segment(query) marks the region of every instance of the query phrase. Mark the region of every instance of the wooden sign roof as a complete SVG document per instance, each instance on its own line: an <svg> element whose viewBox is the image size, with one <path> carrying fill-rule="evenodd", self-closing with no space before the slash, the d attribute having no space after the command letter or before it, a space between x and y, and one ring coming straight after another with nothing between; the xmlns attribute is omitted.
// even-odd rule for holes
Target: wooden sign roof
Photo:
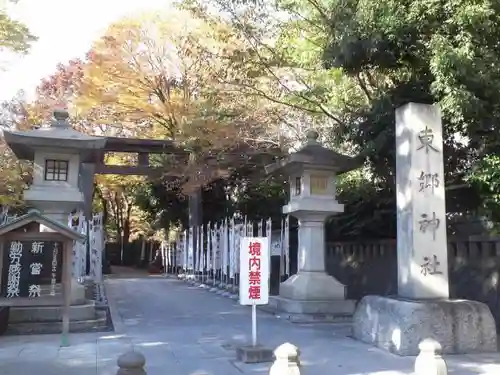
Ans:
<svg viewBox="0 0 500 375"><path fill-rule="evenodd" d="M71 228L63 224L44 215L37 210L30 210L27 214L19 217L5 224L0 226L0 236L4 235L10 232L23 227L31 223L36 222L45 226L65 237L69 240L75 240L80 242L86 239L84 235L77 232Z"/></svg>

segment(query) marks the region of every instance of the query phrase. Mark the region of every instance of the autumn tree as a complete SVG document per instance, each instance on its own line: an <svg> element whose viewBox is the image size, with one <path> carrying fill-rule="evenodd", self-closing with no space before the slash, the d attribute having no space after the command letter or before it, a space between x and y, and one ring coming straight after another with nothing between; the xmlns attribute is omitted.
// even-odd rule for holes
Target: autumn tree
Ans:
<svg viewBox="0 0 500 375"><path fill-rule="evenodd" d="M67 105L71 106L74 98L78 93L83 77L83 68L84 62L80 59L74 59L64 63L59 63L53 73L46 77L42 78L36 89L36 96L29 109L39 122L50 121L52 117L52 113L56 105L63 103ZM73 108L68 108L72 111L72 123L82 130L88 132L93 132L86 123L82 124L78 124L79 118L76 116L78 112Z"/></svg>
<svg viewBox="0 0 500 375"><path fill-rule="evenodd" d="M30 179L29 165L25 163L18 161L11 152L2 138L0 141L0 177L2 184L0 191L0 205L15 206L22 204L22 192L25 185ZM5 2L0 5L0 52L5 53L19 53L24 54L28 52L31 45L37 38L31 34L27 26L18 21L14 20L8 15ZM14 128L22 126L27 115L26 108L26 104L22 93L18 93L18 95L11 100L0 104L0 127L5 128Z"/></svg>
<svg viewBox="0 0 500 375"><path fill-rule="evenodd" d="M272 143L264 136L270 123L266 114L259 110L258 98L249 98L225 84L220 78L221 74L234 76L241 73L227 64L223 53L238 43L228 32L193 16L186 11L171 11L167 14L146 14L137 18L125 19L111 26L105 36L98 41L90 53L84 88L85 92L81 97L82 106L93 108L100 103L96 119L130 125L128 132L175 140L179 145L202 155L220 155L241 143L249 145ZM185 163L180 163L182 170L172 170L173 174L186 173ZM219 35L228 33L225 40ZM205 160L200 166L209 165Z"/></svg>
<svg viewBox="0 0 500 375"><path fill-rule="evenodd" d="M154 228L146 215L137 204L137 195L142 188L144 182L142 178L134 176L104 175L96 175L96 182L95 191L96 207L102 212L106 212L107 218L106 223L111 235L109 239L116 239L121 243L128 244L130 237L135 238L140 235L147 234ZM109 157L107 161L116 163L116 158Z"/></svg>
<svg viewBox="0 0 500 375"><path fill-rule="evenodd" d="M322 49L327 37L326 28L319 24L307 24L301 16L294 17L282 7L278 10L266 2L214 0L209 3L195 0L185 0L181 5L197 16L213 24L224 23L234 37L241 41L235 48L224 52L226 62L229 66L239 70L241 75L221 77L227 85L245 97L257 97L265 105L272 108L274 116L273 120L280 128L279 136L281 145L287 148L303 141L305 131L312 126L320 131L324 142L337 148L345 146L344 140L338 137L348 120L344 115L343 106L346 101L363 101L362 93L354 83L339 70L325 69L322 59ZM213 11L214 5L217 11Z"/></svg>
<svg viewBox="0 0 500 375"><path fill-rule="evenodd" d="M0 206L5 206L13 208L19 208L23 206L23 200L22 195L27 183L31 182L31 165L26 162L18 160L7 145L2 137L0 141L0 178L2 183L0 185ZM27 112L27 105L23 93L19 93L8 102L1 103L0 114L0 120L2 128L18 128L23 129L29 116Z"/></svg>
<svg viewBox="0 0 500 375"><path fill-rule="evenodd" d="M27 53L33 42L37 40L35 36L31 34L27 26L20 22L13 19L8 15L6 7L6 1L0 3L0 50L18 53ZM18 2L15 0L7 0L11 3Z"/></svg>

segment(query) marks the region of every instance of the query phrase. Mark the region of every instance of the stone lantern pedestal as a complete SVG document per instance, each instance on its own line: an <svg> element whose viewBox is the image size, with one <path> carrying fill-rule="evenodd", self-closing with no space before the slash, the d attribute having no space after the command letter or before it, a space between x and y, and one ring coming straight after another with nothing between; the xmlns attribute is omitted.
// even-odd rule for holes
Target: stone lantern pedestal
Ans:
<svg viewBox="0 0 500 375"><path fill-rule="evenodd" d="M319 208L314 211L297 211L292 214L299 219L298 246L298 272L280 285L280 293L276 300L278 310L292 314L307 315L324 315L324 318L337 320L344 316L350 316L354 313L355 301L345 299L346 287L335 278L327 274L325 268L325 220L332 212L319 212ZM336 208L338 213L343 211L343 206L338 204ZM306 317L294 316L301 319Z"/></svg>
<svg viewBox="0 0 500 375"><path fill-rule="evenodd" d="M350 318L355 311L355 301L345 299L346 287L334 277L326 273L325 262L325 221L330 216L344 211L344 206L338 203L335 196L335 179L338 174L357 167L353 159L325 148L317 142L318 135L314 130L307 133L307 143L302 149L276 164L266 167L267 173L284 172L290 176L290 201L283 209L283 213L292 215L299 220L298 239L298 272L281 284L279 296L270 298L269 308L293 321L337 321Z"/></svg>

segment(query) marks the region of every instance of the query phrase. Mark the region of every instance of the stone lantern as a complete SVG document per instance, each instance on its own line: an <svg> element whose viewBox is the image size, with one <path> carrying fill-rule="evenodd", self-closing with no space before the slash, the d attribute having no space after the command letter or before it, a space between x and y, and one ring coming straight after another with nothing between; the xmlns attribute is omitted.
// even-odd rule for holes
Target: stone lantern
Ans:
<svg viewBox="0 0 500 375"><path fill-rule="evenodd" d="M57 232L70 233L68 238L81 239L83 236L68 228L68 217L71 212L84 208L85 200L81 187L84 182L82 178L82 163L94 163L100 159L107 141L105 137L90 136L74 130L68 121L69 114L63 109L55 109L53 115L54 119L49 126L27 131L4 131L4 139L15 155L22 160L33 161L33 179L31 185L24 191L24 199L27 204L37 209L26 216L26 220L35 217L39 225L39 233L27 233L38 241L53 239ZM24 324L51 321L63 315L63 336L62 345L67 345L67 335L69 331L69 318L77 320L80 327L94 326L103 322L96 311L94 303L88 303L85 297L85 288L72 278L71 267L73 241L66 241L64 245L64 273L58 281L56 276L52 279L54 287L50 295L29 300L24 307L25 314L17 314L17 322ZM7 301L14 306L19 302L14 300ZM62 301L59 297L61 288L64 297ZM43 257L50 257L50 253L46 255L44 250ZM52 260L52 268L58 263ZM47 240L44 248L49 249ZM85 178L93 179L93 174ZM53 269L52 276L57 273ZM63 287L56 287L56 283ZM60 224L59 228L54 222Z"/></svg>
<svg viewBox="0 0 500 375"><path fill-rule="evenodd" d="M355 307L354 301L345 300L345 286L333 277L327 274L325 268L325 221L330 216L344 211L344 206L336 200L336 175L358 168L360 164L352 158L338 153L323 147L318 141L318 132L311 130L307 132L307 142L299 151L288 156L275 164L266 166L266 173L270 174L278 172L284 173L289 176L290 189L290 200L283 208L283 213L292 215L299 220L298 239L298 266L297 273L281 284L279 296L274 298L270 304L277 309L292 314L321 314L325 316L352 315Z"/></svg>
<svg viewBox="0 0 500 375"><path fill-rule="evenodd" d="M54 119L49 127L43 127L27 131L4 131L5 141L19 159L34 161L33 180L31 185L24 193L24 198L27 203L40 211L47 217L67 225L67 218L72 211L83 208L84 196L80 188L80 173L81 163L89 162L93 163L99 158L106 144L106 138L87 135L74 130L68 121L69 116L66 110L56 109L53 114Z"/></svg>

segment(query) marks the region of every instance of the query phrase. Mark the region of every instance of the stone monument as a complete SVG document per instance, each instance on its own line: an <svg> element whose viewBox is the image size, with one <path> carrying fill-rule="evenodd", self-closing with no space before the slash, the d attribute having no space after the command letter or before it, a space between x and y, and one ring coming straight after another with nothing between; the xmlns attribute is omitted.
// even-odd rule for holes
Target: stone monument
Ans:
<svg viewBox="0 0 500 375"><path fill-rule="evenodd" d="M437 339L446 354L497 351L497 340L495 323L489 308L484 304L476 301L450 300L449 295L445 195L441 114L438 106L409 103L396 110L396 162L398 297L365 296L358 305L354 317L353 334L355 338L401 355L417 355L419 351L418 345L423 339Z"/></svg>
<svg viewBox="0 0 500 375"><path fill-rule="evenodd" d="M275 164L266 167L266 173L280 172L289 175L290 191L290 202L283 208L283 212L294 216L299 220L298 239L298 272L280 285L279 296L270 298L269 308L280 312L293 321L320 318L329 320L352 316L355 306L355 301L345 299L345 286L332 276L326 273L325 264L325 220L333 214L343 212L344 206L336 201L336 176L358 167L358 163L353 158L337 153L322 146L317 140L319 135L316 131L310 130L307 134L307 141L304 147Z"/></svg>

